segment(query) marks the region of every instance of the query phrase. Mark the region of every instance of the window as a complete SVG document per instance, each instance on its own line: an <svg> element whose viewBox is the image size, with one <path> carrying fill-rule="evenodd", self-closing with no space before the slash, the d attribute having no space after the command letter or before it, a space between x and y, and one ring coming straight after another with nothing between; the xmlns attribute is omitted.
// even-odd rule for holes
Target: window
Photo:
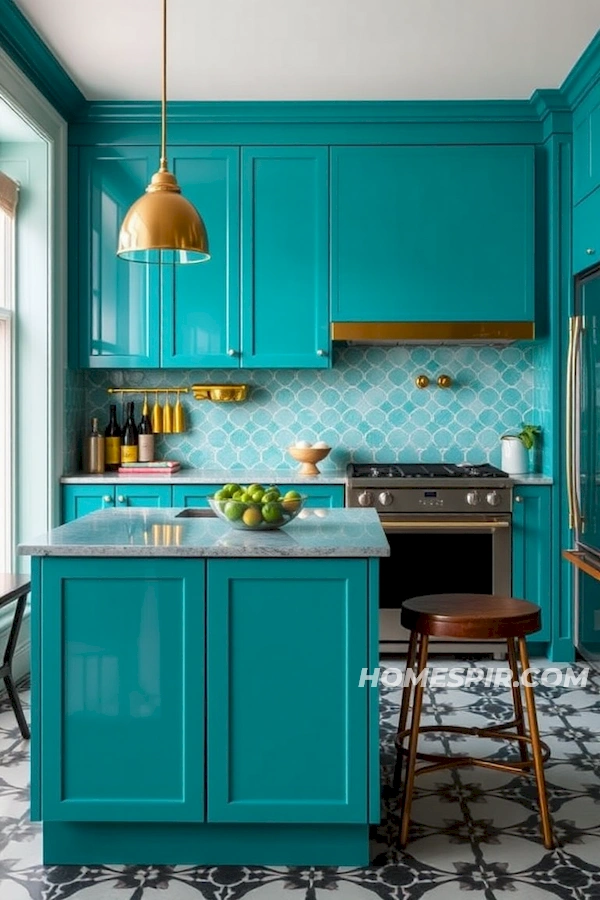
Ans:
<svg viewBox="0 0 600 900"><path fill-rule="evenodd" d="M15 284L14 269L15 250L14 225L18 194L17 184L0 171L0 572L12 572L14 559L14 518L13 514L14 452L14 335Z"/></svg>

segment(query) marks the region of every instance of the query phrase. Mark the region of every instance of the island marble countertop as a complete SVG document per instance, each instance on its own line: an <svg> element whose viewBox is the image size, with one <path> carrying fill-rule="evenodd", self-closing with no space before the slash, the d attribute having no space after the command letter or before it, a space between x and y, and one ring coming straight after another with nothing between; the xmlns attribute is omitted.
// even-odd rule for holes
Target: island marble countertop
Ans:
<svg viewBox="0 0 600 900"><path fill-rule="evenodd" d="M180 508L128 508L97 511L59 527L18 547L19 555L86 557L383 557L390 555L390 549L376 511L372 509L304 509L299 516L282 529L266 531L237 531L219 518L177 518Z"/></svg>

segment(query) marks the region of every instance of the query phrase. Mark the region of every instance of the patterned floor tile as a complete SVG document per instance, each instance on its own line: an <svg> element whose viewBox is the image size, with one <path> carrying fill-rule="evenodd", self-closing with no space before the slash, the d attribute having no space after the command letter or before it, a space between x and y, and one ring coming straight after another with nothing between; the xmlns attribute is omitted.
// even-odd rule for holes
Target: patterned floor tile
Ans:
<svg viewBox="0 0 600 900"><path fill-rule="evenodd" d="M340 900L468 900L551 900L590 900L600 898L600 678L594 676L585 688L538 687L537 692L540 727L554 754L547 766L547 781L555 829L562 846L549 853L541 844L535 790L530 782L510 774L481 769L461 769L428 774L417 781L410 840L406 853L397 850L398 819L397 798L392 786L394 736L401 694L396 687L381 690L382 822L372 831L372 864L366 868L207 867L99 866L81 867L41 866L41 830L28 816L29 747L20 734L7 703L0 703L0 900L206 900L330 900L333 891ZM428 723L481 725L484 721L498 721L511 714L510 696L502 689L473 685L456 690L429 690L425 709ZM447 753L474 750L505 760L511 752L503 742L467 738L460 740L447 735L428 742L428 749ZM22 688L21 695L28 711L28 691Z"/></svg>

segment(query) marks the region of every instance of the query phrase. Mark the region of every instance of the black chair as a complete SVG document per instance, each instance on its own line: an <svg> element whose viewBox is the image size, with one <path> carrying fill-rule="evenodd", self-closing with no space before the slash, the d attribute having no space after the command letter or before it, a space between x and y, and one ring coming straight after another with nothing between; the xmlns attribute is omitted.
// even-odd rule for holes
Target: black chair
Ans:
<svg viewBox="0 0 600 900"><path fill-rule="evenodd" d="M23 738L30 739L30 732L14 682L12 671L12 664L28 595L31 587L29 577L24 575L8 574L0 574L0 609L10 603L17 600L13 619L0 671L0 676L4 681L9 699L14 712Z"/></svg>

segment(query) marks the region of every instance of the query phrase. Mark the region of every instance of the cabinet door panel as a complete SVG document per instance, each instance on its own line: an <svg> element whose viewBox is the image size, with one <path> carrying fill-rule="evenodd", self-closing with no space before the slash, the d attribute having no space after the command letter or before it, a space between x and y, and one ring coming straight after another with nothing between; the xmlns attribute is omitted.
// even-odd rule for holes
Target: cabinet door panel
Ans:
<svg viewBox="0 0 600 900"><path fill-rule="evenodd" d="M42 819L47 820L88 821L202 821L204 817L203 683L204 675L204 562L195 560L69 560L54 558L43 561L42 659Z"/></svg>
<svg viewBox="0 0 600 900"><path fill-rule="evenodd" d="M163 334L162 365L172 367L224 366L239 366L240 329L239 318L239 151L235 148L174 147L172 151L172 166L185 197L197 207L207 228L211 258L203 264L165 266L163 274ZM236 356L228 356L229 349L235 350Z"/></svg>
<svg viewBox="0 0 600 900"><path fill-rule="evenodd" d="M592 266L597 265L600 260L600 188L598 188L573 208L573 250L572 254L573 272L576 274Z"/></svg>
<svg viewBox="0 0 600 900"><path fill-rule="evenodd" d="M116 505L119 507L167 507L171 505L171 485L166 485L146 484L142 485L138 484L132 485L127 484L123 485L119 485L115 488L116 494Z"/></svg>
<svg viewBox="0 0 600 900"><path fill-rule="evenodd" d="M308 499L306 503L306 508L336 508L344 506L344 489L343 485L326 485L318 486L300 484L296 485L286 485L285 489L293 489L308 495Z"/></svg>
<svg viewBox="0 0 600 900"><path fill-rule="evenodd" d="M208 561L207 668L208 722L207 726L208 820L214 822L270 822L355 823L367 821L367 690L357 687L361 667L368 665L367 610L367 569L365 560L227 560Z"/></svg>
<svg viewBox="0 0 600 900"><path fill-rule="evenodd" d="M578 202L600 186L600 89L596 88L585 99L573 117L573 196L574 202Z"/></svg>
<svg viewBox="0 0 600 900"><path fill-rule="evenodd" d="M280 148L243 148L242 156L242 367L326 367L330 365L329 341L328 252L328 205L327 184L328 152L326 148L286 147Z"/></svg>
<svg viewBox="0 0 600 900"><path fill-rule="evenodd" d="M512 523L513 529L513 596L528 600L540 606L542 611L542 629L530 637L532 641L549 641L551 634L551 608L552 598L551 573L551 486L515 486Z"/></svg>
<svg viewBox="0 0 600 900"><path fill-rule="evenodd" d="M463 321L534 320L534 209L533 148L520 146L434 147L345 147L332 149L331 178L332 321Z"/></svg>
<svg viewBox="0 0 600 900"><path fill-rule="evenodd" d="M80 191L81 195L80 240L80 300L81 304L80 365L90 367L152 367L159 365L159 267L128 262L116 256L120 226L131 204L143 194L158 161L156 148L126 148L82 148L80 155Z"/></svg>
<svg viewBox="0 0 600 900"><path fill-rule="evenodd" d="M63 490L63 522L68 522L87 514L102 509L111 507L114 503L114 485L64 485Z"/></svg>
<svg viewBox="0 0 600 900"><path fill-rule="evenodd" d="M221 485L212 484L204 485L193 485L181 485L173 487L173 507L204 507L208 508L207 496L212 495ZM223 482L225 484L225 477Z"/></svg>

